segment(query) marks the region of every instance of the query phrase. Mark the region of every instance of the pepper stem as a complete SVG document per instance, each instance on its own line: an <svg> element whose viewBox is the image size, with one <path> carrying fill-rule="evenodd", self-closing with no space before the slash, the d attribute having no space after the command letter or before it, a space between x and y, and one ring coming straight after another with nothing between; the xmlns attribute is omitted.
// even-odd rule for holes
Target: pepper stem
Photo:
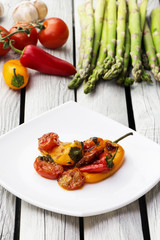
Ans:
<svg viewBox="0 0 160 240"><path fill-rule="evenodd" d="M131 133L128 133L119 138L112 143L117 143L121 140L131 135L133 135L133 132L129 132Z"/></svg>
<svg viewBox="0 0 160 240"><path fill-rule="evenodd" d="M13 46L12 41L14 40L10 40L9 43L9 45L11 48L13 50L17 53L22 54L23 52L23 51L18 49Z"/></svg>
<svg viewBox="0 0 160 240"><path fill-rule="evenodd" d="M11 81L11 84L16 87L19 88L24 84L24 79L23 75L17 74L16 73L16 68L13 68L13 74L14 74Z"/></svg>

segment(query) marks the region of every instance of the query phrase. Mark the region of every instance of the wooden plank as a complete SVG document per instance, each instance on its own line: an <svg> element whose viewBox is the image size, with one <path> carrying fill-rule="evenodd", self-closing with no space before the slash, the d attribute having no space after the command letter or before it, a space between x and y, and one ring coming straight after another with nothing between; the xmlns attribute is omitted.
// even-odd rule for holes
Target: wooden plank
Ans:
<svg viewBox="0 0 160 240"><path fill-rule="evenodd" d="M132 102L133 106L134 116L136 127L137 132L138 132L150 139L160 144L160 121L159 123L160 115L159 109L160 103L160 97L159 95L160 87L159 83L152 80L155 82L151 85L145 83L139 84L135 84L131 89ZM160 240L160 232L159 228L160 222L160 214L159 216L160 210L160 184L157 184L146 196L147 208L149 224L151 239L156 240ZM152 9L157 7L160 8L160 4L158 0L149 0L148 3L147 14L150 15Z"/></svg>
<svg viewBox="0 0 160 240"><path fill-rule="evenodd" d="M131 239L138 240L143 239L141 228L141 223L139 217L139 210L137 206L137 201L125 207L107 214L103 214L99 216L97 216L85 218L84 224L85 226L85 238L86 240L90 239L97 240L95 239L99 239L106 240L104 239L117 240L125 240ZM140 224L140 226L136 229L137 225ZM138 219L138 224L137 222Z"/></svg>
<svg viewBox="0 0 160 240"><path fill-rule="evenodd" d="M1 56L0 67L0 135L1 135L7 132L13 128L19 125L20 113L20 96L21 92L12 90L5 84L2 74L3 64L8 60L16 58L15 54L11 51L6 56L2 57ZM3 240L3 239L8 240L13 239L14 232L15 216L15 209L16 197L4 189L5 188L0 187L0 239ZM12 27L13 23L12 16L11 18L13 8L15 5L14 1L4 0L0 2L2 2L4 6L4 14L3 18L0 18L0 24L8 30ZM21 2L19 1L17 0L17 2Z"/></svg>
<svg viewBox="0 0 160 240"><path fill-rule="evenodd" d="M23 201L22 200L21 213L20 238L22 240L33 240L37 239L41 240L46 239L55 239L79 239L79 220L78 218L66 216L50 212L44 210L31 205ZM25 122L40 114L52 108L69 100L74 100L74 92L69 90L67 86L69 78L58 77L41 74L37 72L31 71L31 77L30 82L26 90L25 113ZM70 33L69 38L66 45L60 49L56 50L47 50L48 52L68 61L72 63L73 61L72 30L72 0L66 1L61 0L57 1L52 1L46 0L48 8L48 13L47 18L52 17L58 17L63 19L67 24L69 28ZM54 131L54 125L53 128Z"/></svg>
<svg viewBox="0 0 160 240"><path fill-rule="evenodd" d="M141 220L139 210L139 205L137 200L135 202L127 206L116 211L101 215L97 216L84 218L84 236L85 240L109 239L113 240L122 239L122 240L130 238L131 239L143 239L141 224ZM105 115L127 126L128 124L127 111L126 107L125 92L123 88L118 86L113 82L109 82L101 81L97 86L96 90L93 94L85 95L83 92L83 87L79 88L77 94L77 101L81 104ZM76 40L76 45L77 57L78 55L78 49L80 37L80 31L79 20L77 14L77 8L81 1L76 0L75 3ZM87 119L86 124L87 126ZM77 59L78 62L78 56Z"/></svg>
<svg viewBox="0 0 160 240"><path fill-rule="evenodd" d="M135 86L133 87L131 92L134 116L136 127L136 131L140 133L150 139L158 143L160 143L160 139L159 135L160 129L160 124L159 122L160 114L158 111L160 102L159 95L160 87L159 83L155 83L151 86L150 86L144 83L140 84L135 84ZM160 234L159 227L160 221L159 217L160 207L159 201L160 203L160 193L159 195L160 184L157 184L146 196L147 208L149 224L151 239L156 240L160 239Z"/></svg>

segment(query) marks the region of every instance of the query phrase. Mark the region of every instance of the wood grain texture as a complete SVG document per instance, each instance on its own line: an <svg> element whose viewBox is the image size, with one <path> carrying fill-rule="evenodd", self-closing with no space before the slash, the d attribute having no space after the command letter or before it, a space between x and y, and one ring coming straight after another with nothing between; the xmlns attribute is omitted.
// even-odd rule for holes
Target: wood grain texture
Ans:
<svg viewBox="0 0 160 240"><path fill-rule="evenodd" d="M5 84L2 73L3 65L4 63L10 59L12 59L17 58L16 54L14 54L11 50L8 54L0 59L0 135L1 135L7 132L13 128L19 125L20 113L20 91L15 91L11 89ZM15 209L16 197L4 189L5 188L0 187L0 239L3 240L9 240L13 239L14 232L15 216ZM3 18L0 18L0 25L4 26L7 30L9 30L13 24L13 21L11 15L13 8L15 4L13 1L5 0L0 1L4 4L4 14ZM21 2L19 1L17 0L17 2Z"/></svg>
<svg viewBox="0 0 160 240"><path fill-rule="evenodd" d="M136 84L131 88L131 92L133 108L136 127L137 132L138 132L157 143L160 143L160 90L160 86L159 82L155 82L152 76L153 84L151 85L145 83L141 84ZM160 223L160 184L158 184L146 195L147 209L149 222L150 234L152 240L160 240L160 227L159 229ZM148 19L150 18L150 14L153 8L160 8L160 4L158 0L149 0L147 10Z"/></svg>
<svg viewBox="0 0 160 240"><path fill-rule="evenodd" d="M84 218L84 240L95 240L100 239L104 240L108 239L111 240L115 240L119 239L124 240L132 239L139 240L143 239L139 209L138 201L135 202L123 208L116 211L101 215L97 216ZM115 82L104 81L100 81L96 88L96 91L90 94L86 95L83 92L83 86L78 89L77 96L77 101L81 104L91 109L101 113L127 126L128 124L127 112L125 94L124 88L117 86ZM78 49L80 37L80 32L79 19L77 13L77 8L81 1L74 1L75 5L75 14L76 50L76 62L78 62ZM96 5L94 0L94 6ZM87 124L87 118L86 120L86 126Z"/></svg>
<svg viewBox="0 0 160 240"><path fill-rule="evenodd" d="M137 132L141 133L142 134L148 138L158 143L160 143L160 125L159 118L160 120L159 108L160 100L159 95L160 87L159 83L154 82L153 86L151 86L144 84L138 85L133 88L132 89L131 93L132 97L133 108L136 127ZM147 194L146 195L147 207L151 239L156 240L160 239L160 229L159 231L160 217L159 213L160 211L160 184L158 184Z"/></svg>
<svg viewBox="0 0 160 240"><path fill-rule="evenodd" d="M42 210L27 203L22 200L21 212L20 240L36 240L34 239L42 240L46 240L55 239L59 240L63 239L70 240L74 239L79 240L79 220L78 218L66 216ZM25 121L27 121L50 109L63 103L70 100L74 100L74 92L68 89L69 78L59 77L42 74L34 71L30 71L31 75L30 82L26 89L25 110ZM69 38L66 45L60 49L56 50L50 50L44 49L50 53L69 62L73 63L72 28L72 0L66 1L61 0L57 1L52 1L46 0L47 5L49 10L47 17L58 17L63 19L67 24L69 28L70 33ZM54 125L53 130L54 132Z"/></svg>
<svg viewBox="0 0 160 240"><path fill-rule="evenodd" d="M160 143L160 121L159 123L160 116L159 111L160 107L160 97L159 95L160 87L159 83L155 82L152 86L145 84L135 85L132 89L131 93L132 97L133 108L136 127L137 132L141 133L142 134L148 138L158 143ZM160 217L159 213L160 211L160 184L158 184L147 194L146 195L147 207L151 239L156 240L160 239L160 229L159 231Z"/></svg>
<svg viewBox="0 0 160 240"><path fill-rule="evenodd" d="M29 85L27 86L26 99L25 111L26 121L48 110L65 102L69 100L74 100L74 92L69 90L67 86L69 81L70 77L60 77L43 74L35 71L30 71L31 75ZM67 24L69 28L69 37L67 42L62 48L53 50L46 49L39 43L38 45L49 53L53 54L55 56L65 60L73 64L73 50L72 37L73 39L72 30L72 7L71 0L67 1L51 1L47 0L46 2L48 7L48 11L47 18L52 17L57 17L63 19Z"/></svg>
<svg viewBox="0 0 160 240"><path fill-rule="evenodd" d="M139 209L137 206L137 202L135 202L125 207L107 214L103 214L99 216L95 216L91 218L85 218L85 235L84 235L86 240L90 239L94 240L98 239L105 240L107 239L112 240L129 240L127 239L142 240L143 238L141 230L141 224L141 223L138 216L139 214ZM137 229L138 224L140 225Z"/></svg>

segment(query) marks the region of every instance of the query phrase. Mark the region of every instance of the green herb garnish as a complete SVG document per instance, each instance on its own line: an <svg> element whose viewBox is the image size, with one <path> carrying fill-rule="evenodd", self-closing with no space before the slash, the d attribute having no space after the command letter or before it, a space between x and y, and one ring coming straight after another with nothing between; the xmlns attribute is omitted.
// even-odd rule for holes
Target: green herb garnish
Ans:
<svg viewBox="0 0 160 240"><path fill-rule="evenodd" d="M70 157L74 162L78 162L83 156L82 152L83 148L83 142L81 142L81 148L77 147L71 147L69 154L68 154Z"/></svg>
<svg viewBox="0 0 160 240"><path fill-rule="evenodd" d="M42 161L44 161L52 163L54 162L51 156L49 155L45 155L47 156L39 156L38 158Z"/></svg>
<svg viewBox="0 0 160 240"><path fill-rule="evenodd" d="M112 169L114 165L113 161L118 150L118 146L117 145L116 150L113 156L109 153L109 156L106 156L105 160L107 164L107 167L111 169Z"/></svg>

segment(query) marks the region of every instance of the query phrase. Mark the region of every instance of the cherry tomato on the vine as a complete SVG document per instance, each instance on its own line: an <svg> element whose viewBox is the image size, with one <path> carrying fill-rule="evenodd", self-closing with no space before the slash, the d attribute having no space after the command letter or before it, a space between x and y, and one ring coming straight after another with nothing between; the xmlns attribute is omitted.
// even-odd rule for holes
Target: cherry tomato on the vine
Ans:
<svg viewBox="0 0 160 240"><path fill-rule="evenodd" d="M59 48L65 44L67 40L69 35L69 31L68 27L65 22L61 19L57 18L48 18L50 19L46 19L43 23L44 29L41 30L38 35L39 40L43 46L44 46L47 48L54 49Z"/></svg>
<svg viewBox="0 0 160 240"><path fill-rule="evenodd" d="M4 48L3 49L4 43L1 42L0 45L0 56L4 56L6 54L10 51L10 47ZM6 29L1 26L0 27L0 34L2 37L2 38L8 35L9 33ZM7 40L8 39L4 40L7 41Z"/></svg>
<svg viewBox="0 0 160 240"><path fill-rule="evenodd" d="M10 37L11 40L14 40L13 45L16 48L20 50L23 50L25 46L32 44L30 45L36 45L38 40L38 34L36 28L32 28L34 29L31 29L30 33L28 36L27 34L22 32L18 33L15 34ZM9 33L12 33L16 31L17 29L17 27L22 27L29 28L33 27L33 25L28 23L18 23L14 25L9 31Z"/></svg>

